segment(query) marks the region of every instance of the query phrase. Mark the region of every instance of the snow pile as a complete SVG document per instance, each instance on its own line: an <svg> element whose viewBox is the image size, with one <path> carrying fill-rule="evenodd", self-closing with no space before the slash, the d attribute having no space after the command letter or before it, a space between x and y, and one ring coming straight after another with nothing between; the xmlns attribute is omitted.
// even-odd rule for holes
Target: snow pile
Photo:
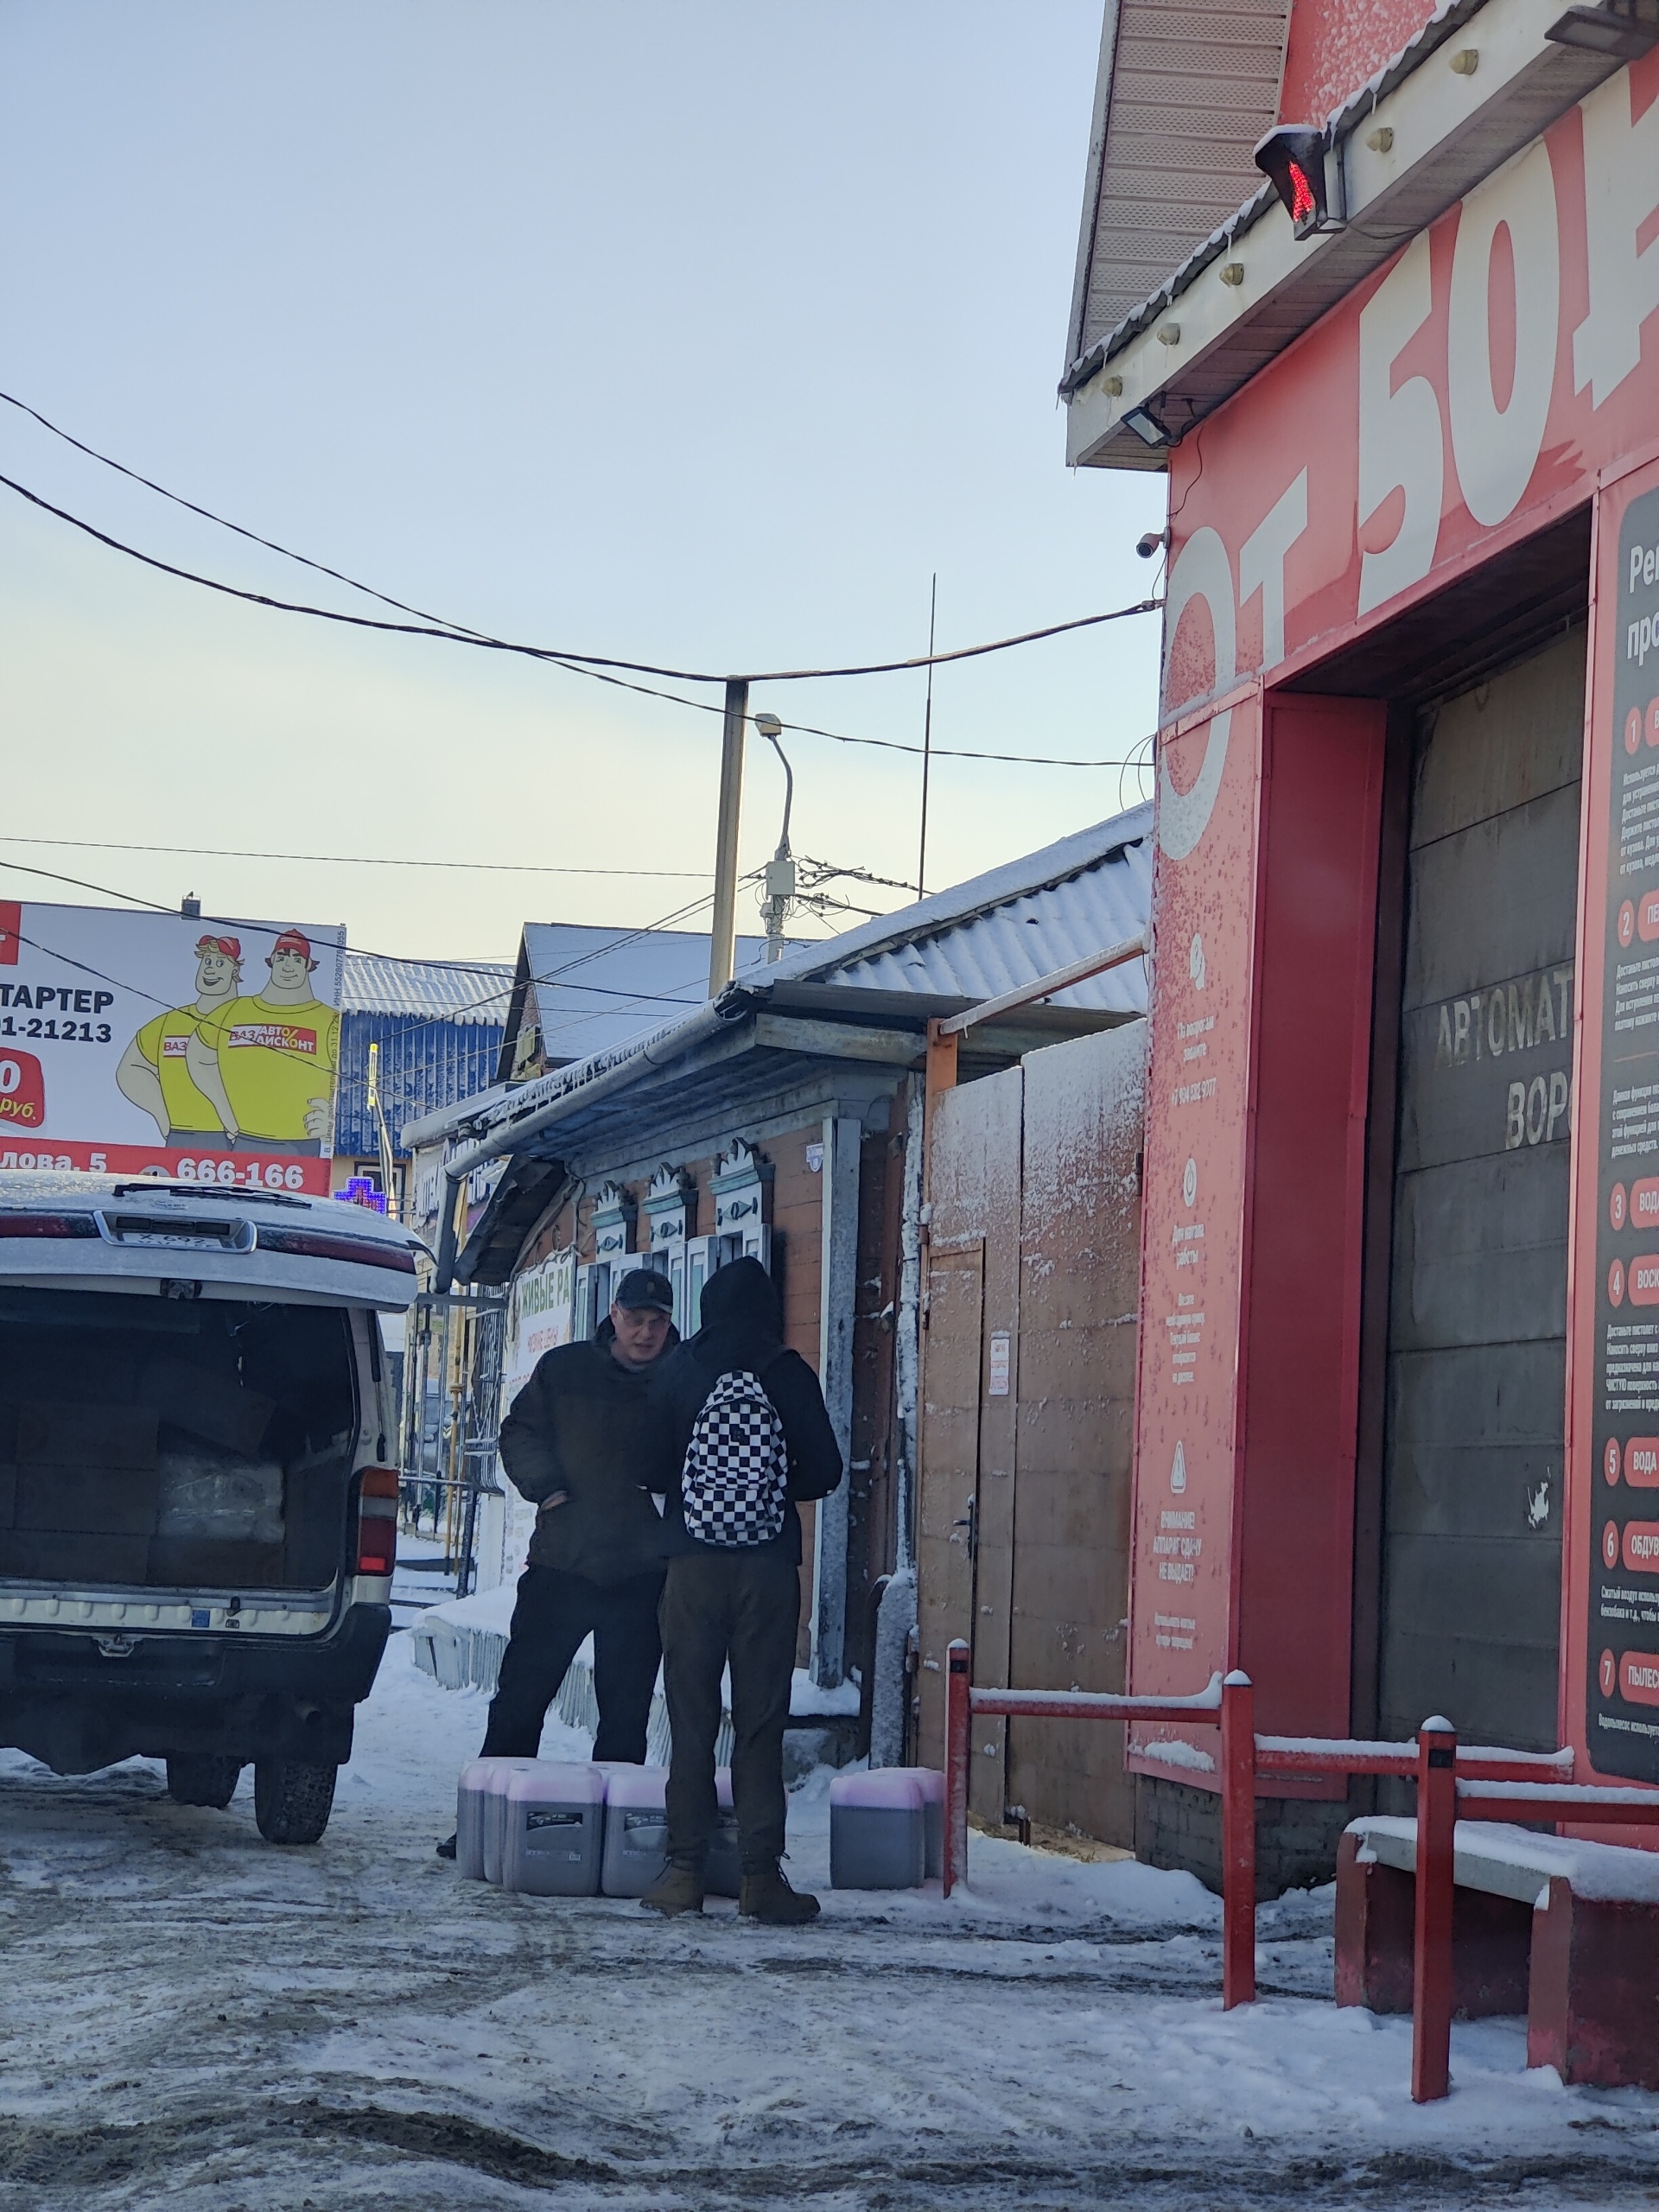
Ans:
<svg viewBox="0 0 1659 2212"><path fill-rule="evenodd" d="M1544 1900L1552 1877L1564 1878L1579 1897L1597 1900L1659 1903L1659 1852L1541 1834L1505 1823L1459 1821L1454 1830L1455 1880L1532 1904ZM1361 1854L1411 1872L1415 1864L1416 1821L1411 1817L1366 1816L1350 1824L1349 1832L1362 1838Z"/></svg>
<svg viewBox="0 0 1659 2212"><path fill-rule="evenodd" d="M493 1694L507 1643L516 1591L512 1584L503 1584L461 1599L453 1599L429 1609L410 1632L414 1662L447 1689L479 1689Z"/></svg>

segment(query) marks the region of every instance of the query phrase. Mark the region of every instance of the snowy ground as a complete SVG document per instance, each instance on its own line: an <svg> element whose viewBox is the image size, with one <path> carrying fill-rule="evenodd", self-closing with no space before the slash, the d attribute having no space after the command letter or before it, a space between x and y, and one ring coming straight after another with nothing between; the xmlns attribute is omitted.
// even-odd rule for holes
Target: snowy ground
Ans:
<svg viewBox="0 0 1659 2212"><path fill-rule="evenodd" d="M791 1874L824 1895L824 1918L805 1931L762 1931L716 1902L702 1923L658 1923L626 1902L523 1899L461 1881L431 1847L452 1822L454 1773L481 1733L482 1700L441 1690L413 1666L395 1637L322 1847L282 1853L257 1839L248 1777L226 1814L173 1807L156 1769L138 1761L91 1779L58 1780L15 1752L0 1758L0 2206L79 2212L334 2212L334 2208L616 2207L626 2212L809 2204L830 2212L1046 2207L1636 2205L1659 2202L1659 2097L1563 2090L1552 2074L1527 2075L1520 2022L1455 2030L1452 2098L1420 2111L1408 2099L1408 2026L1331 2005L1329 1896L1295 1898L1262 1915L1261 2003L1227 2017L1218 2010L1217 1910L1193 1880L1126 1864L1084 1865L976 1836L968 1897L838 1895L827 1890L827 1777L814 1777L791 1803ZM586 1748L550 1731L545 1751Z"/></svg>

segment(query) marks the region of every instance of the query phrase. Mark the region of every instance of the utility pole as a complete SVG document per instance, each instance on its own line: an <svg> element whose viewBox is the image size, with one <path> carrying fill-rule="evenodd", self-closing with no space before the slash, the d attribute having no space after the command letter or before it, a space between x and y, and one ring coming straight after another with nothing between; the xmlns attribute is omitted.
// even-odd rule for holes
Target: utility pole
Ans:
<svg viewBox="0 0 1659 2212"><path fill-rule="evenodd" d="M732 980L734 965L735 912L743 756L748 695L748 679L733 677L726 682L709 972L709 998L714 1000Z"/></svg>

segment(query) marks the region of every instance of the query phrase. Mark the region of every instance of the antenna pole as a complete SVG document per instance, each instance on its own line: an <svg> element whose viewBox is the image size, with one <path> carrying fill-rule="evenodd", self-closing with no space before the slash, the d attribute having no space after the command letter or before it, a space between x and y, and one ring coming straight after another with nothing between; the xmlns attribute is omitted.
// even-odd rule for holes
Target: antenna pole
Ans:
<svg viewBox="0 0 1659 2212"><path fill-rule="evenodd" d="M931 578L928 648L929 662L926 678L918 854L917 880L918 896L925 896L925 866L931 754L931 732L937 598L937 571Z"/></svg>

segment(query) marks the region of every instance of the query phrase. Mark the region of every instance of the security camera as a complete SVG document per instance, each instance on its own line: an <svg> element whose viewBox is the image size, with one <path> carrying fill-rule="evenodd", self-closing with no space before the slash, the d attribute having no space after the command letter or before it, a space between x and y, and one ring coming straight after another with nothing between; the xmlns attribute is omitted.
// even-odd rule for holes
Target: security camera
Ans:
<svg viewBox="0 0 1659 2212"><path fill-rule="evenodd" d="M1141 559L1151 559L1160 551L1168 548L1171 542L1171 531L1166 525L1161 531L1146 533L1138 540L1135 550L1137 554Z"/></svg>

